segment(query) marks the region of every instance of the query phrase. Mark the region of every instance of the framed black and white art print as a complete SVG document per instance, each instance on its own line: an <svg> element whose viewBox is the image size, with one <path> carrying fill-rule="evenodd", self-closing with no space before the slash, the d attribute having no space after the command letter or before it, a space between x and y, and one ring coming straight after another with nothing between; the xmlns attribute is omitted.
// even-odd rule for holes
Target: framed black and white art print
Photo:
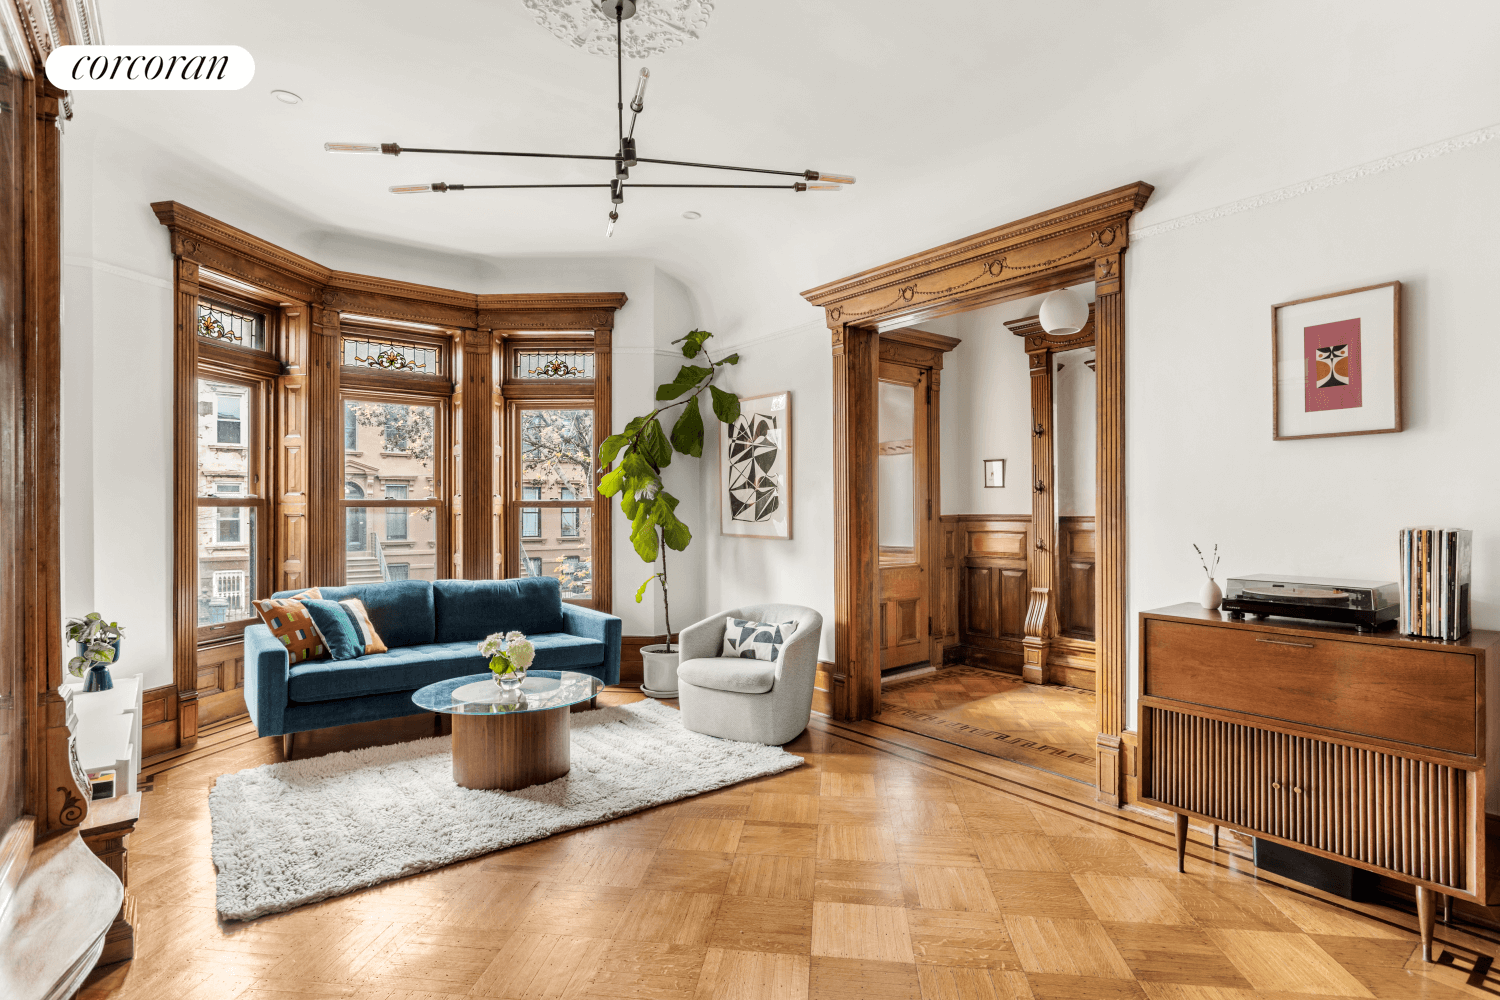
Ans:
<svg viewBox="0 0 1500 1000"><path fill-rule="evenodd" d="M741 416L731 424L719 423L720 499L721 533L728 536L789 540L792 536L791 503L791 420L789 391L740 398Z"/></svg>

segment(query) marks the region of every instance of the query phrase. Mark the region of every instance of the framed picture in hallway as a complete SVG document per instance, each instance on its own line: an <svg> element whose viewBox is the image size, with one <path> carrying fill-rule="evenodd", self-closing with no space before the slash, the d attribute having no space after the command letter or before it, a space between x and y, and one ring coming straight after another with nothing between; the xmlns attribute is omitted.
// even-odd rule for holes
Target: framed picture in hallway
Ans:
<svg viewBox="0 0 1500 1000"><path fill-rule="evenodd" d="M1273 305L1273 440L1280 440L1397 432L1403 430L1401 382L1401 285L1399 280Z"/></svg>
<svg viewBox="0 0 1500 1000"><path fill-rule="evenodd" d="M792 538L791 497L791 432L790 391L740 398L741 417L731 424L719 424L720 507L721 535L773 539Z"/></svg>

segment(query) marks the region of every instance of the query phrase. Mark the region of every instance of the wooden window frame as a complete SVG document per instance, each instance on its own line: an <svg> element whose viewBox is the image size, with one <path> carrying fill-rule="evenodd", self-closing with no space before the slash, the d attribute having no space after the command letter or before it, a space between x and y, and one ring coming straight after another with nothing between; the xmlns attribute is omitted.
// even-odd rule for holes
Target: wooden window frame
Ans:
<svg viewBox="0 0 1500 1000"><path fill-rule="evenodd" d="M326 525L324 530L337 533L340 542L339 551L347 561L347 510L353 508L373 508L385 510L393 508L433 509L435 525L434 579L448 579L452 572L451 503L452 499L452 417L449 393L427 383L427 376L381 373L374 376L382 384L388 384L388 380L404 378L422 381L405 392L373 392L357 386L366 379L342 380L337 398L340 456L344 456L344 415L348 401L432 407L434 421L432 454L433 496L403 499L379 497L349 498L340 490L340 510L336 525ZM339 469L339 482L347 481L343 465ZM366 514L367 532L371 514Z"/></svg>
<svg viewBox="0 0 1500 1000"><path fill-rule="evenodd" d="M519 412L534 409L592 409L593 417L592 456L612 430L610 330L585 331L505 331L497 334L501 344L501 378L498 404L501 408L500 488L495 502L500 509L502 564L506 577L521 577L521 555L514 541L520 538L522 508L590 509L590 549L591 599L567 601L607 612L612 611L611 501L597 493L599 469L593 466L588 499L526 500L522 497ZM517 353L550 350L591 351L594 355L594 379L520 379L512 376Z"/></svg>
<svg viewBox="0 0 1500 1000"><path fill-rule="evenodd" d="M280 368L268 353L210 342L200 342L199 362L192 382L195 400L200 380L244 387L248 399L241 420L247 463L245 490L241 496L193 494L194 526L192 593L195 608L202 586L198 568L197 520L204 508L252 508L256 511L251 538L255 587L247 594L246 616L224 623L204 625L192 619L198 648L239 640L247 626L258 621L252 602L272 593L272 501L276 487L271 448L275 383L272 368ZM277 317L275 312L256 307L265 316L268 342ZM196 420L192 429L194 452L194 486L198 477Z"/></svg>

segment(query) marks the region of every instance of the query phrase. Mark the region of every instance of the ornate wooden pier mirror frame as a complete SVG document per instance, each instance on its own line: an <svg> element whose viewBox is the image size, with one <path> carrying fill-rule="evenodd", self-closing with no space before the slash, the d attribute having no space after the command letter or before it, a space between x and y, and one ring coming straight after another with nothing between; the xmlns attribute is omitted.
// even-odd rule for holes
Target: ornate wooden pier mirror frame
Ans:
<svg viewBox="0 0 1500 1000"><path fill-rule="evenodd" d="M1092 280L1097 284L1094 317L1098 374L1097 557L1097 786L1099 798L1118 805L1121 791L1121 736L1125 714L1126 609L1125 605L1124 348L1123 269L1130 217L1144 206L1154 188L1137 182L877 267L802 293L809 302L824 309L832 337L833 365L835 566L835 656L830 695L836 719L865 720L878 712L880 683L876 609L878 576L877 397L880 334L940 316L971 310Z"/></svg>

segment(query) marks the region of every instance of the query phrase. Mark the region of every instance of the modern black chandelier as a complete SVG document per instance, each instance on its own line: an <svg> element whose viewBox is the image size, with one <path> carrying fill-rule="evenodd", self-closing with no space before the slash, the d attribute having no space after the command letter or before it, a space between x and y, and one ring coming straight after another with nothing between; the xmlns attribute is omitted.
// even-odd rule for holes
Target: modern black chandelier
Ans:
<svg viewBox="0 0 1500 1000"><path fill-rule="evenodd" d="M461 184L441 182L390 186L391 194L441 193L487 189L608 188L612 204L605 236L612 236L627 188L673 188L787 190L795 192L836 190L855 181L855 177L812 170L793 171L640 157L634 133L638 116L644 109L644 97L650 77L649 68L642 67L631 106L632 116L628 132L623 119L623 22L636 14L636 0L593 0L594 5L606 19L614 18L616 34L618 145L615 155L603 155L404 147L396 143L327 142L323 148L332 153L400 155L410 153L613 161L615 177L607 183L477 184ZM629 181L629 170L641 164L656 164L799 178L792 183L642 183Z"/></svg>

